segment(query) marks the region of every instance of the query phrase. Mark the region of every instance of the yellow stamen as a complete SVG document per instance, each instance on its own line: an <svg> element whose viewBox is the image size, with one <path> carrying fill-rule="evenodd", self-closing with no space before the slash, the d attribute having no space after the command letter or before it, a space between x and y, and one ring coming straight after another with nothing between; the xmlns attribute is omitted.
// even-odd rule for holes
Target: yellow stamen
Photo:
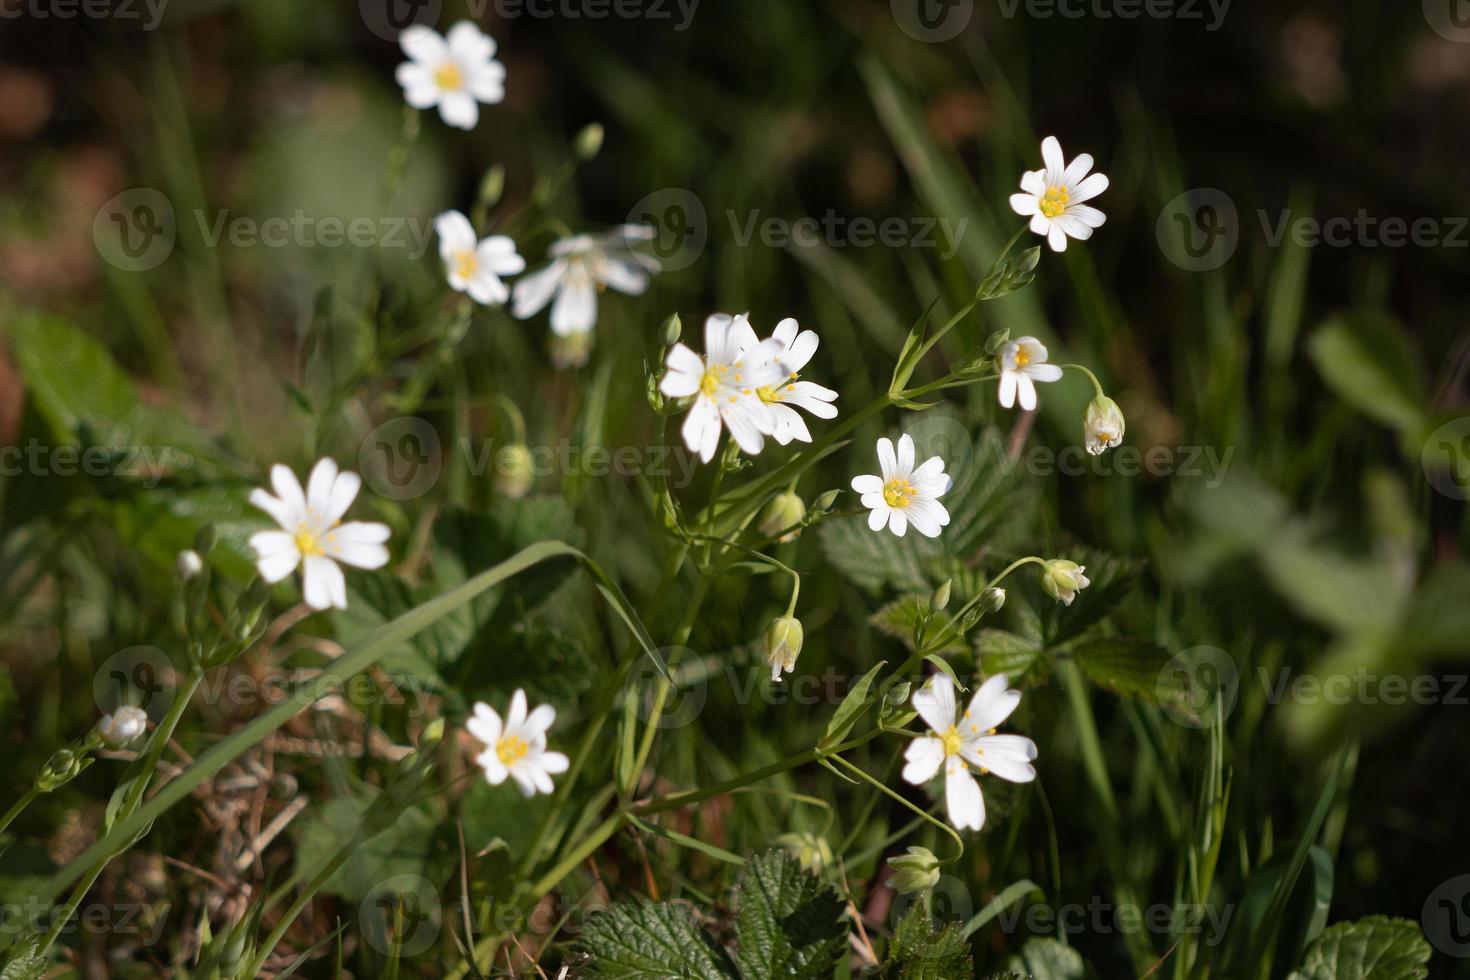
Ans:
<svg viewBox="0 0 1470 980"><path fill-rule="evenodd" d="M447 92L453 92L462 89L465 84L464 75L458 66L451 62L446 62L436 69L433 76L434 81L438 88Z"/></svg>
<svg viewBox="0 0 1470 980"><path fill-rule="evenodd" d="M501 738L496 745L496 753L501 762L508 767L513 765L526 756L530 746L525 740L513 735L508 735Z"/></svg>
<svg viewBox="0 0 1470 980"><path fill-rule="evenodd" d="M721 385L721 379L728 369L725 365L712 365L705 371L700 383L700 391L704 396L712 398L716 395Z"/></svg>
<svg viewBox="0 0 1470 980"><path fill-rule="evenodd" d="M1024 346L1018 346L1014 353L1014 362L1017 369L1023 368L1030 363L1030 358L1029 354Z"/></svg>
<svg viewBox="0 0 1470 980"><path fill-rule="evenodd" d="M894 478L887 483L883 490L884 499L888 506L898 508L905 508L910 504L910 499L917 494L917 489L905 478Z"/></svg>
<svg viewBox="0 0 1470 980"><path fill-rule="evenodd" d="M943 746L945 758L949 758L959 754L963 740L956 726L951 726L946 732L939 736Z"/></svg>
<svg viewBox="0 0 1470 980"><path fill-rule="evenodd" d="M468 279L474 275L478 264L474 250L463 250L454 254L454 266L457 277Z"/></svg>
<svg viewBox="0 0 1470 980"><path fill-rule="evenodd" d="M759 388L756 392L763 403L769 404L782 401L782 397L779 391L769 386Z"/></svg>
<svg viewBox="0 0 1470 980"><path fill-rule="evenodd" d="M320 555L324 554L324 550L316 536L310 529L303 525L299 527L294 536L294 540L298 550L303 556Z"/></svg>
<svg viewBox="0 0 1470 980"><path fill-rule="evenodd" d="M1040 212L1048 218L1054 218L1063 213L1069 201L1069 194L1066 187L1049 187L1041 199L1039 205Z"/></svg>

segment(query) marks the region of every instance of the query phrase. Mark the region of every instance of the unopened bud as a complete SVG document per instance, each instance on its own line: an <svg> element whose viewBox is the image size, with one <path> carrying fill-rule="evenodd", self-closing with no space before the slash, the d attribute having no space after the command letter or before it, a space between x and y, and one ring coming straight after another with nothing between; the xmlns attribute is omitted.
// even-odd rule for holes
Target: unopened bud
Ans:
<svg viewBox="0 0 1470 980"><path fill-rule="evenodd" d="M1085 442L1087 452L1092 455L1100 455L1108 449L1121 444L1125 429L1125 419L1116 402L1104 395L1099 395L1090 402L1085 410L1084 421Z"/></svg>
<svg viewBox="0 0 1470 980"><path fill-rule="evenodd" d="M1053 598L1069 606L1076 597L1076 593L1091 584L1089 579L1085 576L1085 567L1069 560L1056 559L1046 562L1042 577L1042 588Z"/></svg>
<svg viewBox="0 0 1470 980"><path fill-rule="evenodd" d="M951 580L946 580L931 595L929 606L932 611L936 612L943 611L949 603L951 595Z"/></svg>
<svg viewBox="0 0 1470 980"><path fill-rule="evenodd" d="M204 565L200 554L194 550L184 550L179 553L176 559L176 570L180 579L185 582L192 580L202 572Z"/></svg>
<svg viewBox="0 0 1470 980"><path fill-rule="evenodd" d="M815 501L812 509L814 514L824 514L831 510L835 504L841 492L839 489L833 489L825 492L818 496Z"/></svg>
<svg viewBox="0 0 1470 980"><path fill-rule="evenodd" d="M104 716L97 726L97 732L107 746L112 749L119 749L140 737L146 731L148 718L143 709L133 706L120 707L114 714Z"/></svg>
<svg viewBox="0 0 1470 980"><path fill-rule="evenodd" d="M804 638L804 630L799 620L790 616L776 618L769 626L764 637L764 657L772 668L772 681L779 681L783 672L788 673L792 672L801 650Z"/></svg>
<svg viewBox="0 0 1470 980"><path fill-rule="evenodd" d="M493 482L497 492L510 499L518 499L525 496L531 488L534 477L534 468L530 450L526 445L517 443L503 447L497 459L497 471Z"/></svg>
<svg viewBox="0 0 1470 980"><path fill-rule="evenodd" d="M1032 272L1037 268L1041 255L1041 248L1037 245L1023 251L1013 263L1016 269L1023 272Z"/></svg>
<svg viewBox="0 0 1470 980"><path fill-rule="evenodd" d="M599 123L592 123L583 128L577 136L574 143L574 151L580 160L589 161L596 157L602 148L605 136L604 127Z"/></svg>
<svg viewBox="0 0 1470 980"><path fill-rule="evenodd" d="M679 342L682 334L682 322L678 313L674 313L665 320L661 328L661 342L666 347L670 347Z"/></svg>
<svg viewBox="0 0 1470 980"><path fill-rule="evenodd" d="M984 592L978 605L987 614L998 612L1004 606L1007 595L1005 588L991 587Z"/></svg>
<svg viewBox="0 0 1470 980"><path fill-rule="evenodd" d="M800 525L806 513L806 508L800 496L793 492L788 491L777 495L766 506L759 527L760 532L770 538L780 534L779 541L783 543L795 540L800 532Z"/></svg>
<svg viewBox="0 0 1470 980"><path fill-rule="evenodd" d="M998 356L1010 340L1010 328L1003 328L992 333L987 340L985 346L985 353L992 357Z"/></svg>
<svg viewBox="0 0 1470 980"><path fill-rule="evenodd" d="M940 865L936 856L926 848L917 846L910 846L905 855L890 859L888 863L894 871L888 882L894 889L902 894L911 894L930 890L937 884L941 876L939 871Z"/></svg>
<svg viewBox="0 0 1470 980"><path fill-rule="evenodd" d="M478 202L481 206L488 209L499 202L503 194L505 183L505 169L503 165L497 164L487 169L482 178L479 189Z"/></svg>

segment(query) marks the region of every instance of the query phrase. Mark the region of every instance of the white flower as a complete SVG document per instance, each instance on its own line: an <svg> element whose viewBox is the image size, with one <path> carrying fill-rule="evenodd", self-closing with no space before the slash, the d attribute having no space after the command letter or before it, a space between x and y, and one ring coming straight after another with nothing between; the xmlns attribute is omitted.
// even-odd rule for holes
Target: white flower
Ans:
<svg viewBox="0 0 1470 980"><path fill-rule="evenodd" d="M362 480L353 472L339 472L336 462L324 457L313 467L305 493L291 469L279 464L272 468L271 479L275 495L258 488L251 493L249 502L270 514L282 529L255 533L248 542L257 551L259 575L268 583L281 582L301 564L304 600L314 609L347 608L345 577L336 562L371 570L385 565L389 556L385 543L391 533L384 523L340 522L357 495Z"/></svg>
<svg viewBox="0 0 1470 980"><path fill-rule="evenodd" d="M1055 559L1045 563L1042 580L1043 589L1053 598L1070 607L1078 592L1092 584L1085 574L1085 567L1069 560Z"/></svg>
<svg viewBox="0 0 1470 980"><path fill-rule="evenodd" d="M551 302L551 329L557 336L564 336L591 331L597 319L597 293L609 287L628 295L640 295L647 289L650 274L659 271L658 260L634 250L633 243L652 240L655 230L647 226L627 225L599 235L581 235L556 241L547 253L554 260L547 266L520 279L514 286L512 312L517 318L524 319L534 315Z"/></svg>
<svg viewBox="0 0 1470 980"><path fill-rule="evenodd" d="M905 434L899 439L896 457L893 443L886 437L876 441L882 476L866 475L854 477L850 484L861 496L861 503L871 510L868 523L872 531L881 531L886 524L897 536L903 537L909 524L928 538L937 537L950 520L949 511L937 500L951 488L952 480L944 471L944 461L935 455L915 469L915 447L911 436Z"/></svg>
<svg viewBox="0 0 1470 980"><path fill-rule="evenodd" d="M745 315L712 314L705 322L705 354L703 358L681 342L674 345L667 354L667 370L659 386L664 395L675 398L696 397L681 430L686 446L707 462L713 458L723 425L729 427L732 436L745 453L756 456L764 446L764 436L774 433L775 422L769 407L756 395L757 390L777 383L786 376L777 359L783 348L776 338L759 343Z"/></svg>
<svg viewBox="0 0 1470 980"><path fill-rule="evenodd" d="M417 25L407 28L400 36L401 47L410 60L397 67L396 77L410 106L420 109L437 107L445 124L467 130L474 128L479 118L478 103L500 103L505 97L505 68L493 58L497 43L470 21L462 21L453 26L446 37L427 27Z"/></svg>
<svg viewBox="0 0 1470 980"><path fill-rule="evenodd" d="M104 743L111 749L119 749L141 736L146 730L148 719L146 714L141 708L133 706L120 707L114 714L104 716L98 723L97 730Z"/></svg>
<svg viewBox="0 0 1470 980"><path fill-rule="evenodd" d="M478 241L471 221L461 212L450 210L435 217L434 225L450 286L457 291L468 293L475 301L483 305L501 305L509 296L509 290L499 277L518 274L525 269L525 260L517 253L514 241L506 236L492 236Z"/></svg>
<svg viewBox="0 0 1470 980"><path fill-rule="evenodd" d="M999 403L1006 408L1011 408L1018 400L1022 409L1029 411L1037 407L1037 395L1034 382L1055 382L1062 377L1062 369L1058 366L1046 363L1048 356L1048 350L1034 337L1027 336L1008 343L1002 351L1000 357L1001 374L998 387Z"/></svg>
<svg viewBox="0 0 1470 980"><path fill-rule="evenodd" d="M905 753L906 765L901 775L907 781L918 786L932 779L942 767L946 776L945 791L949 822L958 829L980 830L985 820L985 805L979 784L971 770L973 766L982 775L992 774L1013 782L1031 782L1036 776L1032 761L1038 756L1035 742L1023 736L995 734L995 728L1011 714L1020 702L1021 692L1008 688L1004 674L991 677L977 690L964 714L958 717L954 686L947 673L934 675L912 698L912 704L934 734L914 739Z"/></svg>
<svg viewBox="0 0 1470 980"><path fill-rule="evenodd" d="M1083 153L1067 165L1057 138L1049 136L1041 143L1044 169L1025 173L1020 183L1023 192L1010 196L1011 206L1017 214L1031 217L1030 228L1034 233L1045 236L1053 252L1065 251L1068 236L1082 241L1090 238L1094 229L1105 223L1103 212L1082 203L1104 192L1110 184L1108 178L1100 173L1087 176L1093 165L1093 156Z"/></svg>
<svg viewBox="0 0 1470 980"><path fill-rule="evenodd" d="M782 346L776 360L783 373L784 383L760 387L756 393L770 409L774 423L773 437L783 446L795 440L811 443L812 437L796 406L820 418L827 419L836 418L837 408L830 403L838 397L837 392L811 382L798 380L800 371L812 358L820 342L813 330L799 331L797 320L788 317L779 322L771 337Z"/></svg>
<svg viewBox="0 0 1470 980"><path fill-rule="evenodd" d="M1124 416L1115 401L1104 395L1098 395L1087 406L1084 416L1084 423L1086 450L1089 454L1100 455L1108 449L1121 444L1126 424Z"/></svg>
<svg viewBox="0 0 1470 980"><path fill-rule="evenodd" d="M517 689L513 695L508 714L503 723L500 715L484 703L476 703L466 726L471 735L488 747L475 759L491 785L500 785L508 776L514 779L523 795L528 797L553 791L552 775L566 772L570 762L564 754L547 750L546 732L555 720L555 708L543 704L528 714L526 692Z"/></svg>

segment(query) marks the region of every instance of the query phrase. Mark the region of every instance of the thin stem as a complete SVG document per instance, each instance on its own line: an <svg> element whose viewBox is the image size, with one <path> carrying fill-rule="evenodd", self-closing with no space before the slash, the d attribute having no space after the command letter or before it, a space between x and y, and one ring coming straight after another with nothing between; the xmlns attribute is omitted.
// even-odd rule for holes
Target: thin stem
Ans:
<svg viewBox="0 0 1470 980"><path fill-rule="evenodd" d="M861 768L836 754L828 757L850 772L864 780L882 792L936 827L948 835L956 845L956 852L951 860L943 863L948 864L958 860L964 855L964 842L952 828L894 791Z"/></svg>
<svg viewBox="0 0 1470 980"><path fill-rule="evenodd" d="M1105 393L1103 387L1094 373L1088 368L1081 364L1064 364L1059 366L1065 370L1067 369L1079 371L1085 374L1092 383L1097 397L1105 397Z"/></svg>
<svg viewBox="0 0 1470 980"><path fill-rule="evenodd" d="M0 820L0 833L3 833L16 818L39 795L39 791L33 784L22 797L15 802Z"/></svg>
<svg viewBox="0 0 1470 980"><path fill-rule="evenodd" d="M1010 574L1024 565L1031 564L1046 565L1045 560L1035 556L1029 556L1013 562L998 574L981 590L956 612L949 624L937 635L932 643L926 648L925 653L937 652L961 634L957 627L967 613L973 609L984 597L989 590L995 587ZM916 653L912 659L916 659L923 654Z"/></svg>

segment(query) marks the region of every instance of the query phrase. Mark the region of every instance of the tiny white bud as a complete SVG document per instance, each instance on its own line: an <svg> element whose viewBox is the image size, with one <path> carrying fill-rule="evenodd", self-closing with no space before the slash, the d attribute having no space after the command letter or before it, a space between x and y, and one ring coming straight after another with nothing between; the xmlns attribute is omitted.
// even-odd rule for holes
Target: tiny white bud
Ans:
<svg viewBox="0 0 1470 980"><path fill-rule="evenodd" d="M119 749L137 739L146 731L148 720L146 713L140 708L132 706L120 707L114 714L103 716L96 729L106 745L112 749Z"/></svg>
<svg viewBox="0 0 1470 980"><path fill-rule="evenodd" d="M1056 559L1046 562L1042 578L1042 585L1047 594L1066 605L1071 605L1078 592L1091 584L1089 579L1085 576L1085 567L1069 560Z"/></svg>
<svg viewBox="0 0 1470 980"><path fill-rule="evenodd" d="M176 560L177 573L180 579L187 582L199 574L203 569L203 561L200 555L194 550L184 550L179 553Z"/></svg>

